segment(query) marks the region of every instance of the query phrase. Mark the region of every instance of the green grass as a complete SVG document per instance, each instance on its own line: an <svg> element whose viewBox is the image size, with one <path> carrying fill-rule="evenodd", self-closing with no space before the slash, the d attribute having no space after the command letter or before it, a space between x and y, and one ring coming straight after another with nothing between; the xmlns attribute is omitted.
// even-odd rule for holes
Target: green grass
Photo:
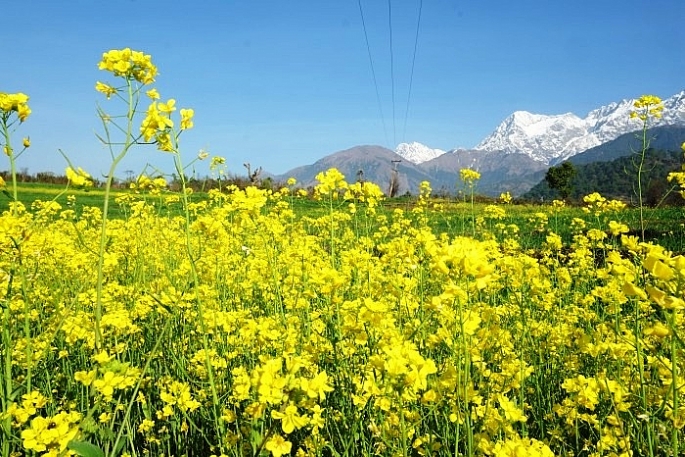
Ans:
<svg viewBox="0 0 685 457"><path fill-rule="evenodd" d="M536 213L546 213L548 217L548 229L560 235L566 245L572 241L571 221L575 218L585 219L588 228L605 227L609 220L626 223L631 229L630 234L639 236L639 209L629 207L619 213L605 214L598 219L586 213L579 207L563 207L552 214L548 205L506 205L506 217L500 221L485 220L485 227L490 229L498 222L517 225L520 229L520 243L525 248L535 249L544 241L545 235L535 230L535 224L531 221ZM646 241L659 244L676 253L685 253L685 210L681 207L645 208L646 228ZM91 206L102 208L105 190L67 188L63 185L40 183L18 183L19 200L29 209L34 201L55 201L65 208L69 208L68 196L75 195L76 201L72 208L79 214L83 207ZM473 217L483 216L487 204L477 202L472 210L469 203L448 199L435 199L434 203L442 205L442 210L429 211L430 225L439 233L447 233L453 236L473 234ZM329 211L321 202L308 198L294 197L288 200L297 216L319 217ZM379 210L389 215L395 210L411 211L417 201L414 197L399 197L385 200ZM142 197L156 205L160 215L175 216L180 214L181 205L177 204L167 205L164 200L175 193L167 192L160 196L148 195ZM117 197L133 193L127 189L120 189L113 192L110 198L110 218L125 218L128 210L115 202ZM10 191L0 196L0 212L9 209ZM206 192L196 192L191 195L191 201L197 202L208 198ZM340 210L348 204L341 200L339 204Z"/></svg>

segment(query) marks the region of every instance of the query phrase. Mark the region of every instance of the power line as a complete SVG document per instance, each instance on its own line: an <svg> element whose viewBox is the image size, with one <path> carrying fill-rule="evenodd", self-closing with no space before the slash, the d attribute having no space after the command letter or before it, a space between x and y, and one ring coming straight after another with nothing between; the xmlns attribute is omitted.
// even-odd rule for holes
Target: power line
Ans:
<svg viewBox="0 0 685 457"><path fill-rule="evenodd" d="M390 65L391 89L392 117L393 138L392 149L397 145L397 125L395 87L394 42L393 24L392 17L392 0L388 0L388 17L389 39ZM358 5L362 23L369 61L371 68L378 106L382 121L386 144L389 144L388 135L376 73L368 35L362 2L358 0ZM402 134L402 140L405 138L411 100L413 82L421 23L423 3L423 0L419 0L419 6L411 68Z"/></svg>
<svg viewBox="0 0 685 457"><path fill-rule="evenodd" d="M370 48L369 42L364 16L361 0L358 0L358 4L363 28L367 50L372 74L376 95L378 106L380 112L386 144L389 143L387 130L385 122L385 117L383 111L382 106L377 80L372 54Z"/></svg>
<svg viewBox="0 0 685 457"><path fill-rule="evenodd" d="M396 136L396 126L395 103L395 89L394 66L393 39L392 16L392 11L391 0L388 0L388 12L389 34L390 53L391 87L392 111L393 135L393 149L397 146Z"/></svg>
<svg viewBox="0 0 685 457"><path fill-rule="evenodd" d="M419 9L418 16L415 39L410 78L408 94L405 115L402 138L403 140L405 139L408 116L411 97L412 88L415 65L416 58L418 45L418 41L421 21L423 0L420 0L419 5Z"/></svg>

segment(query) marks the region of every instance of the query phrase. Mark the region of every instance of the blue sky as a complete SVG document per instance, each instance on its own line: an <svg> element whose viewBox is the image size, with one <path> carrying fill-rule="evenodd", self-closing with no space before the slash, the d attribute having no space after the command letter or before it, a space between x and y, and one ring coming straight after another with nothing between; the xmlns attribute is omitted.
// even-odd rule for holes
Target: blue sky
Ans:
<svg viewBox="0 0 685 457"><path fill-rule="evenodd" d="M4 35L0 91L28 93L33 114L15 133L16 137L31 136L32 147L18 162L30 171L63 171L66 164L58 149L97 177L109 167L109 156L94 136L101 129L95 112L97 101L107 111L109 104L94 88L96 80L113 81L96 67L104 50L128 47L151 54L160 71L156 86L164 99L175 98L178 106L195 109L195 128L185 133L181 144L187 162L201 149L226 157L230 173L244 174L244 161L277 174L313 162L325 155L360 144L377 144L394 149L397 143L416 141L440 149L474 146L516 109L549 115L573 112L581 116L601 105L650 93L666 98L685 89L685 25L685 3L681 0L510 1L480 0L425 0L423 4L410 100L407 104L420 0L392 0L392 73L388 5L386 0L361 0L378 87L377 97L357 0L265 0L176 2L145 0L108 1L90 0L5 0L2 9ZM138 173L148 163L163 170L171 171L171 158L148 146L134 149L118 170L121 177L126 169ZM196 172L207 175L207 164L200 164Z"/></svg>

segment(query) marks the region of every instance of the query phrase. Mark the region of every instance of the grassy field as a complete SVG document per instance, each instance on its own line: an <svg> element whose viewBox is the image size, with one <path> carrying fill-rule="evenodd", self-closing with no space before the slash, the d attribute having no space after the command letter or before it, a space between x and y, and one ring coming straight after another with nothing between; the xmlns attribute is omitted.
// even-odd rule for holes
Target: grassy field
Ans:
<svg viewBox="0 0 685 457"><path fill-rule="evenodd" d="M19 191L25 207L5 208L0 220L0 310L2 314L0 455L169 456L195 455L272 456L567 455L681 455L685 409L683 352L685 271L681 209L649 210L648 234L677 253L638 239L635 211L595 199L586 208L467 203L429 198L426 189L419 198L383 200L374 185L351 186L339 194L340 181L328 180L318 187L314 199L253 189L192 195L186 210L180 195L122 192L112 197L114 211L101 238L103 192L72 191L44 185L22 185Z"/></svg>
<svg viewBox="0 0 685 457"><path fill-rule="evenodd" d="M591 217L578 206L567 206L550 211L548 206L528 204L512 204L506 206L506 223L519 226L521 245L533 249L544 240L545 230L535 230L540 222L538 214L545 214L551 230L560 235L565 243L569 244L573 238L572 221L576 218L582 219L591 224L602 222ZM474 235L474 218L486 218L482 223L491 232L498 221L486 214L489 204L477 203L472 207L468 202L443 198L430 199L431 212L428 223L435 231L455 235ZM27 208L36 201L55 201L63 208L72 208L78 213L86 206L102 208L105 192L101 189L74 189L59 185L36 183L19 183L19 199ZM685 253L685 207L664 207L656 209L645 208L646 231L645 239L663 246L677 253ZM175 216L183 213L178 194L167 191L159 195L138 194L127 189L119 189L110 198L110 217L124 218L131 214L126 205L116 201L118 197L132 195L155 206L157 215ZM320 216L330 209L310 197L293 197L289 201L297 217L307 216L312 217ZM384 200L379 209L380 213L389 214L396 209L411 211L416 205L418 197L402 197ZM628 206L613 218L628 225L631 234L640 235L639 210ZM208 201L208 192L197 192L190 196L190 202ZM0 211L7 211L11 199L6 195L0 197ZM336 203L336 209L344 209L346 203L342 201ZM71 195L77 197L72 204L67 198Z"/></svg>

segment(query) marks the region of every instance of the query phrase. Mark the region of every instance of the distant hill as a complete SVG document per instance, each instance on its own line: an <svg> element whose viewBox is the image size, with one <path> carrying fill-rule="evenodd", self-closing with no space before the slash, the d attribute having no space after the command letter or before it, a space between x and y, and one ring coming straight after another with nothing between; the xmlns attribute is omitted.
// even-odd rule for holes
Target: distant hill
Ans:
<svg viewBox="0 0 685 457"><path fill-rule="evenodd" d="M358 146L331 154L309 165L296 168L273 179L285 181L290 177L296 177L301 186L308 187L316 184L315 176L320 172L335 167L344 174L349 182L354 182L359 178L376 183L387 192L393 170L397 169L399 180L399 195L408 192L416 194L422 181L429 181L435 192L454 194L460 189L459 169L470 168L481 172L481 178L477 183L477 192L483 195L496 196L507 191L516 197L525 194L542 181L549 166L558 164L567 155L547 156L542 161L533 146L545 136L549 136L544 150L548 153L551 147L559 142L559 122L565 125L568 116L551 119L519 114L513 118L515 128L502 129L501 135L491 136L488 147L498 144L504 145L512 135L519 140L525 139L524 133L535 132L534 141L528 141L531 150L516 151L516 142L502 150L468 149L456 149L445 153L437 150L430 150L417 143L406 145L399 150L400 154L384 147L370 145ZM594 124L602 126L604 136L612 134L614 139L571 156L568 160L576 165L611 161L621 157L629 156L641 148L640 131L617 135L628 127L624 117L628 118L629 102L624 102L597 110L592 116ZM680 151L680 146L685 139L685 126L668 125L655 127L649 130L650 148L656 151ZM685 92L669 100L673 107L673 122L681 120L685 115ZM612 194L630 194L631 188L617 188L624 180L607 176L603 179L598 176L598 182L602 187L613 186ZM551 125L549 132L537 131L541 124L545 126ZM537 188L531 195L543 196L548 194ZM599 166L605 173L611 173L613 166ZM521 128L521 118L531 123L525 126L528 130ZM592 189L590 179L584 189ZM571 139L569 131L563 130Z"/></svg>
<svg viewBox="0 0 685 457"><path fill-rule="evenodd" d="M591 148L568 159L572 163L577 165L603 161L610 161L620 157L628 156L641 149L642 144L641 131L624 134L613 140L598 146ZM679 126L665 126L649 129L646 134L649 141L649 147L654 150L671 151L680 151L680 146L685 140L685 127ZM560 162L557 161L552 164L555 165Z"/></svg>
<svg viewBox="0 0 685 457"><path fill-rule="evenodd" d="M579 200L584 196L593 192L598 192L607 198L618 199L625 201L636 201L636 166L638 157L634 155L624 156L605 162L592 162L575 165L577 173L572 182L572 192L570 196L572 200ZM643 200L647 205L652 206L660 202L672 184L667 182L666 178L671 171L680 171L683 160L682 151L667 151L651 149L645 154L644 173L642 182L643 192ZM522 198L537 201L558 198L556 191L551 190L544 179L522 196ZM680 204L684 202L679 194L674 193L667 202L671 204Z"/></svg>
<svg viewBox="0 0 685 457"><path fill-rule="evenodd" d="M416 194L422 181L429 181L434 192L456 194L461 186L459 171L463 168L471 168L481 173L481 178L476 185L476 191L482 195L495 196L507 191L516 196L538 200L542 198L554 198L554 192L548 188L543 179L550 165L536 160L527 154L498 151L489 152L460 149L447 152L433 159L417 164L410 162L389 149L379 146L365 145L351 148L329 155L310 165L296 168L273 179L284 181L294 176L302 187L316 186L315 175L330 168L336 168L344 174L348 182L353 182L360 178L366 181L375 182L387 193L394 166L397 170L399 179L399 195L408 192ZM623 135L612 141L590 149L569 159L579 170L574 196L581 196L596 191L617 198L630 198L633 182L630 178L635 175L625 171L633 168L630 159L640 147L641 140L636 137L636 132ZM648 130L651 148L650 161L647 170L655 169L649 176L666 173L680 168L682 154L680 146L685 138L685 127L664 126Z"/></svg>
<svg viewBox="0 0 685 457"><path fill-rule="evenodd" d="M548 166L524 154L497 152L485 153L481 151L471 150L455 150L440 156L434 159L420 164L419 167L431 177L430 181L434 190L453 194L461 185L459 173L462 168L471 168L481 173L481 178L476 184L477 192L484 195L498 196L500 193L508 191L516 195L523 193L539 181L540 177L536 172L542 172L542 177Z"/></svg>
<svg viewBox="0 0 685 457"><path fill-rule="evenodd" d="M286 180L290 177L294 177L302 187L309 187L317 184L316 175L331 168L336 168L345 175L347 182L355 182L358 178L378 184L382 190L387 192L394 167L396 167L399 179L399 194L403 194L409 191L415 193L421 182L426 180L431 181L431 177L415 164L406 160L391 150L380 146L363 145L340 151L322 158L313 164L296 168L276 177L280 180Z"/></svg>

